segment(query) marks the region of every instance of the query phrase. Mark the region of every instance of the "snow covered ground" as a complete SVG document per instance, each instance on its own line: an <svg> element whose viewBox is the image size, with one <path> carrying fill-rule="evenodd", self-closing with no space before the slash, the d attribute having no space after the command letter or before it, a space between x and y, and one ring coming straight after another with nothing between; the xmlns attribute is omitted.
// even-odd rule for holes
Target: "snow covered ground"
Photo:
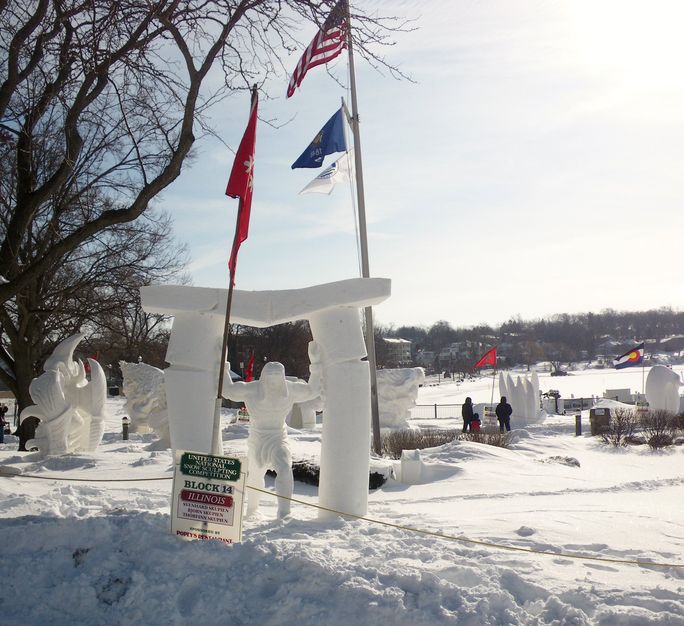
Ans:
<svg viewBox="0 0 684 626"><path fill-rule="evenodd" d="M78 454L38 461L30 453L18 453L12 436L0 448L0 623L5 625L128 624L342 625L527 624L634 626L646 624L684 625L684 446L653 452L644 446L616 450L587 435L574 437L574 417L552 416L540 424L517 430L510 450L459 441L421 453L426 477L421 484L407 485L391 480L369 495L368 522L348 519L319 522L315 508L295 502L291 518L277 522L275 499L263 496L261 515L245 521L243 544L229 546L213 542L185 542L168 534L171 453L146 451L153 435L132 435L130 441L121 441L122 399L108 400L110 415L103 445L95 454ZM541 390L559 389L564 397L601 395L606 388L641 388L641 369L626 370L589 370L565 377L540 376ZM467 394L476 402L490 401L491 378L460 384L450 383L420 389L419 403L460 403ZM316 459L320 449L320 430L291 434L294 459ZM245 452L247 427L225 421L224 448L228 455ZM295 499L315 505L316 487L295 483ZM420 423L438 427L460 426L459 418ZM390 466L390 461L374 460L375 467ZM587 412L583 413L585 432L589 431Z"/></svg>

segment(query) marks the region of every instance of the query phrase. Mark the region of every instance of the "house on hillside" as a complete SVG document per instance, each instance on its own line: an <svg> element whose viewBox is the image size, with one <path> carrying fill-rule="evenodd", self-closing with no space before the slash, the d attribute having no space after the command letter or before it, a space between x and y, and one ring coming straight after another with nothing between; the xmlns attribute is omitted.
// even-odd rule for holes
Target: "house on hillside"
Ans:
<svg viewBox="0 0 684 626"><path fill-rule="evenodd" d="M663 339L658 343L657 350L664 352L680 352L684 351L684 335L674 335Z"/></svg>
<svg viewBox="0 0 684 626"><path fill-rule="evenodd" d="M406 367L412 365L412 341L399 338L383 338L385 350L385 362L388 367Z"/></svg>
<svg viewBox="0 0 684 626"><path fill-rule="evenodd" d="M435 352L427 350L418 350L415 359L417 365L425 368L430 370L434 367L435 361Z"/></svg>

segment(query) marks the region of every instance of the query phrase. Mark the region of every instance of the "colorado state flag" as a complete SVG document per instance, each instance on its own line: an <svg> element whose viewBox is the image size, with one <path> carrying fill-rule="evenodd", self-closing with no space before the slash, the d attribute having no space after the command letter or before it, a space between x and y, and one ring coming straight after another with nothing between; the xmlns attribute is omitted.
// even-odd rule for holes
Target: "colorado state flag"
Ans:
<svg viewBox="0 0 684 626"><path fill-rule="evenodd" d="M644 353L644 342L631 349L622 355L613 360L615 369L621 369L642 364Z"/></svg>

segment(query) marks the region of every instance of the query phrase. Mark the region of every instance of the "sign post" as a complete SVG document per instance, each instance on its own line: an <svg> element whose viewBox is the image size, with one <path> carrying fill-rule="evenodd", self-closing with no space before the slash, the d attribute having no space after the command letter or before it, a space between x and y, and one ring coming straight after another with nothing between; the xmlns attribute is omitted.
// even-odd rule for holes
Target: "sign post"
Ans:
<svg viewBox="0 0 684 626"><path fill-rule="evenodd" d="M175 466L171 510L171 533L185 539L217 540L226 543L236 543L241 541L242 514L245 486L245 474L241 471L242 459L182 451L178 451Z"/></svg>

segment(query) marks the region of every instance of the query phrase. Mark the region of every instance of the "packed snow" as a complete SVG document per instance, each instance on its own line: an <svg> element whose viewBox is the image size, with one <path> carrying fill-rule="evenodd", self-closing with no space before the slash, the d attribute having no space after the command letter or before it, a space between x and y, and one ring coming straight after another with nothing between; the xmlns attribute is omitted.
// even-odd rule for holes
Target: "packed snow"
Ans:
<svg viewBox="0 0 684 626"><path fill-rule="evenodd" d="M3 625L132 624L339 625L389 623L395 626L448 624L621 625L684 625L684 445L653 452L646 445L615 449L589 435L588 411L583 412L584 435L576 437L574 415L549 415L542 423L517 428L513 419L514 441L509 449L457 441L417 453L423 470L419 484L404 484L392 479L369 494L367 521L349 518L319 521L317 487L296 482L291 516L277 521L275 497L263 496L259 514L244 521L242 544L180 540L170 534L171 452L148 450L156 435L135 433L122 442L123 398L109 398L106 431L98 451L39 459L35 454L17 452L16 438L9 436L0 447L0 535L2 539L0 621ZM541 390L558 389L564 398L601 396L606 388L642 390L642 369L588 370L560 378L539 374ZM459 404L468 395L477 403L490 401L492 378L485 376L467 383L426 381L418 395L418 404ZM320 424L315 430L289 431L294 460L318 461L321 435ZM245 455L247 426L227 410L223 417L223 444L226 455ZM411 425L461 429L460 414L442 419L411 419ZM398 461L373 458L372 470L389 474Z"/></svg>

